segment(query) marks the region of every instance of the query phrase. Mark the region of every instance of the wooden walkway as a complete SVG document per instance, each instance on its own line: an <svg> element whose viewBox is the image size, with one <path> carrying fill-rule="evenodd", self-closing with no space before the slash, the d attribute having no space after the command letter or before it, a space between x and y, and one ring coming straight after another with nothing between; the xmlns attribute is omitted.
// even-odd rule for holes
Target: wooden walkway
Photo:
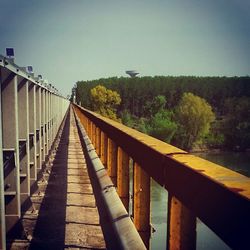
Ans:
<svg viewBox="0 0 250 250"><path fill-rule="evenodd" d="M105 243L102 231L99 222L99 216L84 157L72 109L66 119L64 128L57 149L51 157L52 164L48 165L44 171L42 180L38 182L39 187L39 191L32 195L31 199L35 209L26 213L23 217L22 223L28 242L14 241L10 249L101 249L105 249Z"/></svg>

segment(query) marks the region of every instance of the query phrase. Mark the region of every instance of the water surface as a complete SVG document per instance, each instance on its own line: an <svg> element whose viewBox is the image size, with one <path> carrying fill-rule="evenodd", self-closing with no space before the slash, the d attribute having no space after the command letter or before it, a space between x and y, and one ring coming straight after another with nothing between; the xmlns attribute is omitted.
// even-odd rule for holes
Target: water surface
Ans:
<svg viewBox="0 0 250 250"><path fill-rule="evenodd" d="M152 180L151 183L151 224L155 231L151 237L151 250L166 249L167 222L167 204L168 194L166 190ZM250 153L242 153L223 152L219 153L203 153L195 154L198 156L233 170L250 177ZM231 249L216 235L204 224L197 218L197 249L204 250L226 250Z"/></svg>

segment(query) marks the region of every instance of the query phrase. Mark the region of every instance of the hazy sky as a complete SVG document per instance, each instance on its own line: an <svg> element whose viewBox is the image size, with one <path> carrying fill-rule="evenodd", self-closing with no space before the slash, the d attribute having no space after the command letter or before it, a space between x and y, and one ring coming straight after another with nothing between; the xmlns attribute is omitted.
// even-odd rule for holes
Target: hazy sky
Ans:
<svg viewBox="0 0 250 250"><path fill-rule="evenodd" d="M142 76L149 75L164 75L235 76L250 75L250 0L244 0L125 0L121 1L117 0L0 0L0 53L5 54L5 47L15 47L16 63L21 66L32 65L36 74L41 74L66 95L70 93L75 81L95 79L112 76L125 76L125 70L132 69L138 70Z"/></svg>

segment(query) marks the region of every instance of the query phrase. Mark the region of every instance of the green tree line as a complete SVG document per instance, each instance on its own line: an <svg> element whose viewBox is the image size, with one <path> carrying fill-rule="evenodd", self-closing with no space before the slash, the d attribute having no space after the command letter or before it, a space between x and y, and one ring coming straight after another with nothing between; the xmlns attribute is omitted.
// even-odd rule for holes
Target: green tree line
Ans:
<svg viewBox="0 0 250 250"><path fill-rule="evenodd" d="M95 103L91 92L97 85L101 85L118 93L120 98L112 111L127 125L149 134L164 141L169 142L186 149L191 149L195 144L205 145L209 147L219 147L240 150L244 150L250 147L250 77L187 77L155 76L157 77L115 78L111 78L88 81L79 81L76 85L76 100L81 102L82 106L96 111ZM206 113L205 118L201 118L202 113ZM197 120L199 116L201 121L199 126ZM188 131L187 127L191 127L192 133Z"/></svg>

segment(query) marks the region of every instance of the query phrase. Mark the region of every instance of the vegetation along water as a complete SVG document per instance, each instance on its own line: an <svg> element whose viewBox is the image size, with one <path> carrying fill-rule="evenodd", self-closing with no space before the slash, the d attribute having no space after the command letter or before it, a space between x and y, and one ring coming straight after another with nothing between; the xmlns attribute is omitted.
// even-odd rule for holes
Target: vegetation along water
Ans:
<svg viewBox="0 0 250 250"><path fill-rule="evenodd" d="M187 150L197 149L200 150L215 148L225 149L237 151L243 151L250 147L250 77L203 77L183 76L179 77L165 76L154 76L156 77L115 78L111 78L88 81L80 81L76 83L76 100L85 107L100 113L103 115L122 122L126 125L132 127L157 138Z"/></svg>

